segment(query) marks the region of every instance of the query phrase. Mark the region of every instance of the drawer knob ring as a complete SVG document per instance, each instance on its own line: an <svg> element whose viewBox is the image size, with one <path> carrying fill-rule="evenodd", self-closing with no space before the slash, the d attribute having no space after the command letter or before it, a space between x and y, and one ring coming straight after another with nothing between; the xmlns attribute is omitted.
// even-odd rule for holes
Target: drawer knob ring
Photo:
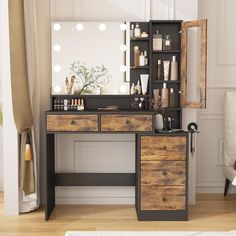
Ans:
<svg viewBox="0 0 236 236"><path fill-rule="evenodd" d="M71 125L75 125L75 121L73 119L70 123Z"/></svg>

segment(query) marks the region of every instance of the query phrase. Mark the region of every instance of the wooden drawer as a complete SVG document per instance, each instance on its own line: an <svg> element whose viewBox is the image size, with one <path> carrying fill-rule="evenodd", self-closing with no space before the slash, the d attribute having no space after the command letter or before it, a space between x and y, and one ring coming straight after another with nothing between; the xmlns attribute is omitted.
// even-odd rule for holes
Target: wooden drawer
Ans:
<svg viewBox="0 0 236 236"><path fill-rule="evenodd" d="M184 186L166 186L146 185L142 185L141 188L141 210L185 210L186 207L185 188Z"/></svg>
<svg viewBox="0 0 236 236"><path fill-rule="evenodd" d="M185 160L186 158L186 145L187 145L186 141L186 136L142 136L141 139L141 160L149 161L164 160Z"/></svg>
<svg viewBox="0 0 236 236"><path fill-rule="evenodd" d="M98 115L84 115L80 114L82 115L47 115L47 131L98 131Z"/></svg>
<svg viewBox="0 0 236 236"><path fill-rule="evenodd" d="M102 115L101 118L101 131L127 131L134 132L138 131L138 132L142 131L151 132L153 129L152 119L153 120L152 114L147 114L143 115L141 114L139 115Z"/></svg>
<svg viewBox="0 0 236 236"><path fill-rule="evenodd" d="M184 161L142 161L141 164L141 185L185 185L186 181L186 162Z"/></svg>

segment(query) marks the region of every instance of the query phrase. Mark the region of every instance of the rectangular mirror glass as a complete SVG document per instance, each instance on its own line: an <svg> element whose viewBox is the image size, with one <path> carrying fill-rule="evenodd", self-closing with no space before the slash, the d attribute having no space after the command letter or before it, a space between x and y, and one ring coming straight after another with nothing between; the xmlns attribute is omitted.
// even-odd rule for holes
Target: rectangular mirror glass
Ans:
<svg viewBox="0 0 236 236"><path fill-rule="evenodd" d="M129 67L129 23L119 22L52 22L51 29L52 70L52 94L66 94L87 95L124 94L129 94Z"/></svg>

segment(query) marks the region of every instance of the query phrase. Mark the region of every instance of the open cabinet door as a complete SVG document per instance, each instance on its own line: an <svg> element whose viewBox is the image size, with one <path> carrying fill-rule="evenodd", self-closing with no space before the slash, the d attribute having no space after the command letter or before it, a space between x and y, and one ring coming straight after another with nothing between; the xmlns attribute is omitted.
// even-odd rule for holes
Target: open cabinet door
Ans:
<svg viewBox="0 0 236 236"><path fill-rule="evenodd" d="M182 27L181 50L181 77L182 75L181 84L181 104L183 108L206 108L206 93L207 71L207 19L201 19L201 20L182 22ZM189 54L194 54L191 56L197 56L193 61ZM192 72L193 76L190 76L190 69ZM195 51L197 53L191 53L191 51ZM191 36L195 37L194 39L190 38ZM193 40L194 41L196 45L193 44ZM198 61L198 63L195 62Z"/></svg>

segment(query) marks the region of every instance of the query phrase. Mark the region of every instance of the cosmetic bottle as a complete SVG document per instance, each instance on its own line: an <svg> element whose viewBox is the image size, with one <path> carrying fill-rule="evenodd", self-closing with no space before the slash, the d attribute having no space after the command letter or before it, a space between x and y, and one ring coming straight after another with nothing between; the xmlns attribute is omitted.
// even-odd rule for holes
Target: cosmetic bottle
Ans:
<svg viewBox="0 0 236 236"><path fill-rule="evenodd" d="M145 65L148 65L148 57L146 49L144 52L145 61Z"/></svg>
<svg viewBox="0 0 236 236"><path fill-rule="evenodd" d="M58 102L57 104L58 100L56 99L55 98L53 105L53 110L58 110L58 104L57 106Z"/></svg>
<svg viewBox="0 0 236 236"><path fill-rule="evenodd" d="M167 81L169 80L169 73L170 65L170 61L163 61L164 73L164 80Z"/></svg>
<svg viewBox="0 0 236 236"><path fill-rule="evenodd" d="M140 98L140 101L138 106L140 110L142 110L146 107L145 106L144 98Z"/></svg>
<svg viewBox="0 0 236 236"><path fill-rule="evenodd" d="M64 110L67 111L68 109L68 100L66 99L64 99Z"/></svg>
<svg viewBox="0 0 236 236"><path fill-rule="evenodd" d="M172 58L170 70L170 80L174 81L178 80L178 62L176 60L176 56L172 56Z"/></svg>
<svg viewBox="0 0 236 236"><path fill-rule="evenodd" d="M138 23L137 22L134 30L134 37L137 38L141 37L141 31Z"/></svg>
<svg viewBox="0 0 236 236"><path fill-rule="evenodd" d="M77 110L80 111L81 109L81 100L79 98L77 101Z"/></svg>
<svg viewBox="0 0 236 236"><path fill-rule="evenodd" d="M131 25L130 33L130 37L131 39L134 38L134 24Z"/></svg>
<svg viewBox="0 0 236 236"><path fill-rule="evenodd" d="M165 35L164 39L163 40L163 50L171 50L172 48L172 38L171 40L170 35Z"/></svg>
<svg viewBox="0 0 236 236"><path fill-rule="evenodd" d="M141 87L140 82L138 79L137 85L135 87L136 94L141 94Z"/></svg>
<svg viewBox="0 0 236 236"><path fill-rule="evenodd" d="M81 99L81 110L84 110L85 108L84 103L84 99Z"/></svg>
<svg viewBox="0 0 236 236"><path fill-rule="evenodd" d="M133 82L130 90L130 94L132 95L135 94L135 87Z"/></svg>
<svg viewBox="0 0 236 236"><path fill-rule="evenodd" d="M174 88L170 88L169 99L169 107L172 108L176 108L177 106L178 99L177 95L179 94L175 93Z"/></svg>
<svg viewBox="0 0 236 236"><path fill-rule="evenodd" d="M161 103L163 108L167 108L169 103L169 91L167 87L167 84L165 83L163 83L163 88L161 90Z"/></svg>
<svg viewBox="0 0 236 236"><path fill-rule="evenodd" d="M158 33L158 29L156 32L157 33L153 35L153 50L156 50L161 51L162 49L162 35Z"/></svg>
<svg viewBox="0 0 236 236"><path fill-rule="evenodd" d="M162 62L163 61L159 60L157 62L157 74L156 79L159 80L163 80L163 69Z"/></svg>
<svg viewBox="0 0 236 236"><path fill-rule="evenodd" d="M140 63L139 62L140 51L139 46L134 46L134 66L139 66Z"/></svg>
<svg viewBox="0 0 236 236"><path fill-rule="evenodd" d="M142 51L139 57L139 66L145 66L145 57Z"/></svg>

